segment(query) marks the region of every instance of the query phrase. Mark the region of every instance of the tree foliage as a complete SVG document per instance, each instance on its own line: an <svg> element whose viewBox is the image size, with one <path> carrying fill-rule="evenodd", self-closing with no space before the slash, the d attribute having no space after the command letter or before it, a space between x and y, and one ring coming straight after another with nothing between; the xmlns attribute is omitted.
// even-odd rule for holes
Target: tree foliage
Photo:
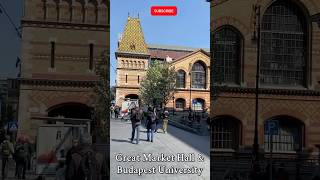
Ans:
<svg viewBox="0 0 320 180"><path fill-rule="evenodd" d="M104 142L102 143L107 143L109 139L109 121L108 121L110 117L109 110L110 104L109 71L108 57L107 52L103 52L101 56L101 60L97 62L96 67L96 73L99 78L99 79L94 89L94 103L95 101L94 108L94 118L93 116L95 123L96 127L97 137L97 141Z"/></svg>
<svg viewBox="0 0 320 180"><path fill-rule="evenodd" d="M151 66L149 67L144 78L141 83L140 90L140 96L143 101L146 105L156 105L165 106L172 97L174 93L175 87L175 83L176 73L174 67L171 67L169 63L164 63L156 62Z"/></svg>

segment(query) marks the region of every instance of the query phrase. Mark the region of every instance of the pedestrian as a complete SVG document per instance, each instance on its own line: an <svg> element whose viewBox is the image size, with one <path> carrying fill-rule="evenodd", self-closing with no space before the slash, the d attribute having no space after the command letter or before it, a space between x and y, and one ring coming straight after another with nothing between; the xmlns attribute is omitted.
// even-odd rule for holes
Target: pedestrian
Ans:
<svg viewBox="0 0 320 180"><path fill-rule="evenodd" d="M18 178L26 179L25 178L27 163L27 150L22 139L18 139L18 141L15 148L15 153L16 169L16 173L15 173Z"/></svg>
<svg viewBox="0 0 320 180"><path fill-rule="evenodd" d="M29 170L31 169L31 163L32 151L31 144L27 141L24 142L24 147L26 151L26 169Z"/></svg>
<svg viewBox="0 0 320 180"><path fill-rule="evenodd" d="M9 136L5 136L4 140L1 144L2 160L2 179L5 179L7 173L6 170L6 166L10 157L11 156L12 156L14 152L13 145L9 140L10 137Z"/></svg>
<svg viewBox="0 0 320 180"><path fill-rule="evenodd" d="M114 110L115 110L114 106L112 105L110 108L111 118L114 116L115 112Z"/></svg>
<svg viewBox="0 0 320 180"><path fill-rule="evenodd" d="M152 109L151 107L148 108L147 123L147 141L149 141L153 142L153 134L156 127L156 117L155 113Z"/></svg>
<svg viewBox="0 0 320 180"><path fill-rule="evenodd" d="M164 133L168 132L167 131L167 129L169 118L169 112L168 111L164 111L164 115L162 128Z"/></svg>
<svg viewBox="0 0 320 180"><path fill-rule="evenodd" d="M207 117L206 122L208 131L210 131L210 130L211 126L210 128L211 124L211 120L210 117Z"/></svg>
<svg viewBox="0 0 320 180"><path fill-rule="evenodd" d="M66 179L75 180L103 180L107 178L107 164L105 159L103 155L99 153L96 152L92 146L91 142L91 138L89 134L86 133L81 136L81 142L76 151L72 153L70 162L67 165L67 170L65 174L66 178Z"/></svg>
<svg viewBox="0 0 320 180"><path fill-rule="evenodd" d="M135 132L136 134L136 144L139 144L139 141L140 127L143 114L142 109L138 108L140 107L134 107L136 108L132 109L131 113L131 117L130 117L132 125L132 133L131 138L131 142L132 144L135 136Z"/></svg>
<svg viewBox="0 0 320 180"><path fill-rule="evenodd" d="M117 119L119 116L120 108L121 107L117 106L115 108L115 118Z"/></svg>
<svg viewBox="0 0 320 180"><path fill-rule="evenodd" d="M67 152L66 156L66 160L65 164L67 165L66 170L67 173L68 171L68 167L70 166L68 166L70 163L72 159L72 154L78 151L79 147L79 143L78 139L73 139L72 142L72 146ZM67 175L65 179L67 180L71 180L73 179L68 179Z"/></svg>
<svg viewBox="0 0 320 180"><path fill-rule="evenodd" d="M161 109L159 108L155 108L154 111L156 119L155 120L156 125L155 128L154 132L157 133L158 127L159 129L159 125L161 122L161 115L162 117Z"/></svg>

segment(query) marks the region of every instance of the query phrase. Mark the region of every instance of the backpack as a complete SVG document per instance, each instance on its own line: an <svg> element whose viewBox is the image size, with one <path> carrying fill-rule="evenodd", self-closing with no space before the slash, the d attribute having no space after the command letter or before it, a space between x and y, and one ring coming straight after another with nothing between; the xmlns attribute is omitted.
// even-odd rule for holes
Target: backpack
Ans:
<svg viewBox="0 0 320 180"><path fill-rule="evenodd" d="M155 123L156 119L156 117L155 113L151 112L149 115L150 117L150 121L153 123Z"/></svg>
<svg viewBox="0 0 320 180"><path fill-rule="evenodd" d="M5 156L9 156L11 152L10 149L10 147L8 146L10 146L8 141L4 141L2 145L2 155Z"/></svg>
<svg viewBox="0 0 320 180"><path fill-rule="evenodd" d="M135 109L133 109L132 111L131 109L131 113L130 117L131 121L136 121L137 117L136 119L137 113Z"/></svg>
<svg viewBox="0 0 320 180"><path fill-rule="evenodd" d="M79 166L78 171L78 177L81 177L81 179L88 180L96 180L99 172L97 172L98 170L98 162L96 158L96 156L94 152L89 150L84 154L82 154L82 155Z"/></svg>
<svg viewBox="0 0 320 180"><path fill-rule="evenodd" d="M143 111L140 109L138 109L136 113L136 121L139 122L142 120L143 116Z"/></svg>

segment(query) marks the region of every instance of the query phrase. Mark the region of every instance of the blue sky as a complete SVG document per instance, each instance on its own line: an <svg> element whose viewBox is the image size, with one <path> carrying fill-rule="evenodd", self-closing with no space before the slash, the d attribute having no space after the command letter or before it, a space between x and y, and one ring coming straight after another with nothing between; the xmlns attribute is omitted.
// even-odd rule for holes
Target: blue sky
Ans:
<svg viewBox="0 0 320 180"><path fill-rule="evenodd" d="M111 14L110 33L110 59L111 63L110 72L110 81L111 85L115 85L116 67L115 51L117 50L117 45L118 35L123 32L128 17L128 13L133 17L140 17L145 39L148 44L173 45L200 48L210 48L210 4L204 0L111 0L111 9L110 16ZM156 5L165 6L177 6L178 12L177 16L151 16L150 11L151 6L158 6Z"/></svg>
<svg viewBox="0 0 320 180"><path fill-rule="evenodd" d="M19 55L20 58L20 40L16 32L8 20L4 13L0 13L0 37L1 41L0 46L0 78L15 77L17 76L18 70L15 66L16 60ZM4 0L6 1L1 1L1 3L5 8L7 12L10 16L18 28L20 25L20 21L22 14L22 1L18 0Z"/></svg>

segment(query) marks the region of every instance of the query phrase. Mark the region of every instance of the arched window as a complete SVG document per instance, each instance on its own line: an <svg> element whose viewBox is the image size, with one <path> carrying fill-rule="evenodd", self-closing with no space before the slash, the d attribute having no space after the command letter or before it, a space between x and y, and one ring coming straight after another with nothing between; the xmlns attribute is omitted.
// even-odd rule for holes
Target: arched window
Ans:
<svg viewBox="0 0 320 180"><path fill-rule="evenodd" d="M293 118L289 117L275 117L265 122L264 141L264 146L266 151L269 151L271 146L271 137L268 132L273 132L275 133L277 131L272 131L272 126L268 125L268 122L272 121L273 122L277 122L278 126L277 134L276 135L272 135L272 147L273 151L295 151L302 148L303 144L303 138L304 124L299 121Z"/></svg>
<svg viewBox="0 0 320 180"><path fill-rule="evenodd" d="M58 4L53 0L48 0L46 6L46 20L51 21L57 21L58 19Z"/></svg>
<svg viewBox="0 0 320 180"><path fill-rule="evenodd" d="M60 6L59 9L60 7L59 12L59 20L63 22L70 22L71 18L71 5L70 1L64 0L62 0L59 5Z"/></svg>
<svg viewBox="0 0 320 180"><path fill-rule="evenodd" d="M223 116L214 119L211 125L212 131L212 136L211 134L212 140L212 148L215 149L238 149L240 144L241 144L241 131L242 127L240 121L232 117L228 116Z"/></svg>
<svg viewBox="0 0 320 180"><path fill-rule="evenodd" d="M218 82L231 83L239 84L240 80L240 75L241 47L242 37L240 33L234 28L230 26L222 26L214 35L214 51L213 49L214 57L214 62L213 67L214 73L214 77Z"/></svg>
<svg viewBox="0 0 320 180"><path fill-rule="evenodd" d="M72 11L73 9L72 16L72 21L76 23L82 23L83 21L84 14L83 13L83 5L81 1L77 0L75 1L74 2L72 8L73 8Z"/></svg>
<svg viewBox="0 0 320 180"><path fill-rule="evenodd" d="M193 65L191 74L192 80L192 88L203 89L207 88L206 87L206 67L204 63L200 61L198 61Z"/></svg>
<svg viewBox="0 0 320 180"><path fill-rule="evenodd" d="M307 44L307 21L299 7L291 2L285 1L277 1L268 8L263 16L262 22L261 33L261 83L269 85L298 85L305 86L306 84Z"/></svg>
<svg viewBox="0 0 320 180"><path fill-rule="evenodd" d="M205 109L205 100L200 98L196 98L198 99L194 99L192 102L192 109L197 111L201 111Z"/></svg>
<svg viewBox="0 0 320 180"><path fill-rule="evenodd" d="M186 105L186 101L184 99L180 98L177 99L175 105L176 103L176 108L179 109L184 109Z"/></svg>
<svg viewBox="0 0 320 180"><path fill-rule="evenodd" d="M97 5L98 7L97 3L98 5L97 1L93 0L89 0L86 7L86 22L89 23L96 23L97 21L98 10Z"/></svg>
<svg viewBox="0 0 320 180"><path fill-rule="evenodd" d="M176 88L185 88L185 71L181 70L178 70L177 74L176 72Z"/></svg>

